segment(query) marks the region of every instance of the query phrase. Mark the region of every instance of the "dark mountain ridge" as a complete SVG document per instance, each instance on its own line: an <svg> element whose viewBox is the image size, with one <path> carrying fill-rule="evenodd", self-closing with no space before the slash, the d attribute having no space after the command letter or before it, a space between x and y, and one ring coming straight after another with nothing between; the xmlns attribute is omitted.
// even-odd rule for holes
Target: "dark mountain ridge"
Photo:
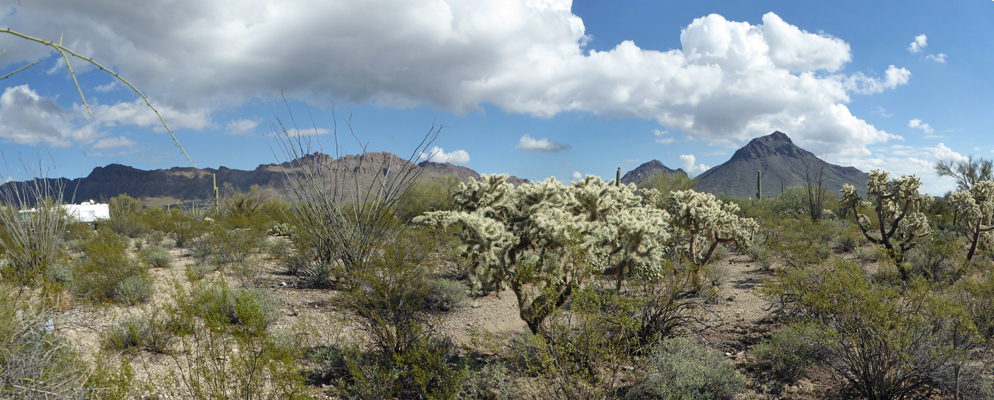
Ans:
<svg viewBox="0 0 994 400"><path fill-rule="evenodd" d="M865 193L868 174L853 167L847 167L831 164L819 158L812 153L795 145L786 134L776 131L769 135L756 138L735 152L727 162L712 168L698 176L697 190L711 193L743 198L752 198L756 196L757 172L762 172L762 197L773 197L780 194L782 188L807 184L806 173L815 181L820 170L823 174L823 187L831 192L838 192L844 184L850 184Z"/></svg>
<svg viewBox="0 0 994 400"><path fill-rule="evenodd" d="M241 170L224 167L212 168L174 167L169 169L143 170L119 164L97 167L86 177L74 179L60 178L47 178L40 181L39 186L56 189L62 187L63 202L79 202L89 200L104 202L113 197L123 194L157 205L176 204L194 200L212 199L215 178L219 189L228 186L237 191L248 192L252 186L258 186L261 192L281 193L287 174L298 173L300 164L314 162L321 166L338 168L343 165L364 178L388 172L396 172L413 165L408 161L388 152L344 156L337 159L322 153L307 154L298 159L277 164L262 164L253 170ZM453 176L460 179L477 178L481 175L470 168L447 163L423 162L417 165L423 167L421 179L437 179L444 176ZM8 182L0 186L0 191L8 185L20 185L21 192L25 193L27 182ZM515 185L529 181L511 176L509 182Z"/></svg>
<svg viewBox="0 0 994 400"><path fill-rule="evenodd" d="M633 183L637 185L650 178L658 172L663 172L669 174L677 173L678 174L687 175L685 171L680 168L674 170L667 167L661 162L655 159L645 163L624 175L621 179L621 183L626 184Z"/></svg>

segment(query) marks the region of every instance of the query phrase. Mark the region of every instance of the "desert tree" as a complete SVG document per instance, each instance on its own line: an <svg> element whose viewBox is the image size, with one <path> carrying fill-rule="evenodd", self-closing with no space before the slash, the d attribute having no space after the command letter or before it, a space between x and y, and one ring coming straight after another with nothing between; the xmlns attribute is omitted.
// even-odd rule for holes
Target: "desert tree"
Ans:
<svg viewBox="0 0 994 400"><path fill-rule="evenodd" d="M939 160L934 168L940 177L947 176L955 179L959 190L968 190L973 186L980 182L994 180L994 162L981 158L974 160L972 156L969 156L966 162L956 162Z"/></svg>
<svg viewBox="0 0 994 400"><path fill-rule="evenodd" d="M970 241L970 248L966 257L969 262L974 257L979 242L990 239L990 232L994 231L994 181L981 181L973 184L966 190L961 190L949 196L949 201L957 217L957 230Z"/></svg>
<svg viewBox="0 0 994 400"><path fill-rule="evenodd" d="M907 269L903 265L905 252L917 245L916 239L931 234L931 227L925 214L920 211L926 207L931 198L928 194L919 194L920 179L914 176L903 176L899 178L889 179L889 173L879 170L872 170L867 181L867 195L877 220L872 223L869 217L859 212L863 202L852 185L845 184L841 191L843 207L855 214L857 224L864 236L872 243L884 246L892 259L897 265L902 280L909 280Z"/></svg>

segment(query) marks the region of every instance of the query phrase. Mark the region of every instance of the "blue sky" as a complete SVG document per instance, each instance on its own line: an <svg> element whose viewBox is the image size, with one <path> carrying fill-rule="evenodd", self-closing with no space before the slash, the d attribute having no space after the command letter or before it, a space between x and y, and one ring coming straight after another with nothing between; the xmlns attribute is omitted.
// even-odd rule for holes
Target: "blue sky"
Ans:
<svg viewBox="0 0 994 400"><path fill-rule="evenodd" d="M554 176L567 182L586 173L611 178L617 166L626 172L653 158L696 174L724 162L750 139L781 130L801 146L833 163L921 176L925 190L938 195L953 188L953 181L936 177L932 168L937 159L961 161L967 156L994 158L989 116L994 104L990 66L994 64L994 1L844 1L824 2L475 0L377 0L373 1L179 0L148 6L132 1L28 0L4 9L0 27L58 42L117 71L144 92L162 113L198 167L252 169L261 164L282 161L272 153L270 136L277 113L286 119L289 107L301 128L318 127L320 141L329 142L337 114L339 134L346 133L345 118L371 151L393 151L406 157L432 125L445 127L435 144L435 161L447 161L485 173L507 173L534 180ZM4 173L18 180L21 161L45 160L48 176L85 177L94 167L117 163L148 169L190 166L141 100L108 75L75 58L71 61L95 117L87 115L61 57L51 48L0 33L0 75L36 61L42 62L0 82L0 147L7 165ZM355 153L359 148L347 140L346 152Z"/></svg>

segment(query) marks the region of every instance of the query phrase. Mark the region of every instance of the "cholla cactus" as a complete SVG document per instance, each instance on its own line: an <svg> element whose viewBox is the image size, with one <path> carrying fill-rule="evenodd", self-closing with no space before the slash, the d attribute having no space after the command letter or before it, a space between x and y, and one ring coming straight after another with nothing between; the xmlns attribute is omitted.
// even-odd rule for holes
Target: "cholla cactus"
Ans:
<svg viewBox="0 0 994 400"><path fill-rule="evenodd" d="M472 289L483 293L509 286L517 296L520 314L533 332L537 332L543 319L568 300L574 291L590 276L609 268L641 275L659 274L669 237L666 211L644 205L645 198L637 193L635 185L614 185L592 175L567 187L555 179L512 187L506 183L506 175L484 176L480 179L461 184L454 195L457 210L430 212L413 220L417 223L438 226L460 224L463 255L470 261L470 280ZM608 265L611 259L619 265Z"/></svg>
<svg viewBox="0 0 994 400"><path fill-rule="evenodd" d="M711 194L690 190L671 192L668 211L671 215L671 224L676 234L681 237L680 242L684 243L682 251L688 260L698 267L708 264L718 244L733 243L740 247L746 246L751 239L758 225L753 219L740 217L738 204L730 203L723 203Z"/></svg>
<svg viewBox="0 0 994 400"><path fill-rule="evenodd" d="M843 207L854 212L858 226L869 242L883 245L897 265L903 280L908 280L907 272L903 265L904 252L916 246L914 239L931 234L931 227L924 213L920 212L931 200L931 196L917 192L921 185L920 179L912 175L891 179L886 171L872 170L867 181L868 197L877 217L878 236L871 234L870 229L874 228L868 216L859 213L859 207L864 204L853 186L846 184L841 191Z"/></svg>
<svg viewBox="0 0 994 400"><path fill-rule="evenodd" d="M971 261L980 239L991 240L991 231L994 231L994 182L988 181L983 181L973 185L968 191L961 190L951 195L949 200L958 218L959 230L971 241L971 246L966 259Z"/></svg>

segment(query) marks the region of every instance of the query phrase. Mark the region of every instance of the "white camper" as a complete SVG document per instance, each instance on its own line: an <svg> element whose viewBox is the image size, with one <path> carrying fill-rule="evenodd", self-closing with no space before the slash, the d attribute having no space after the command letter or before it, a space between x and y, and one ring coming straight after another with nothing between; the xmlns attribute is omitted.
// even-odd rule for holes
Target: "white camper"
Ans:
<svg viewBox="0 0 994 400"><path fill-rule="evenodd" d="M62 207L67 211L70 217L74 217L82 222L91 223L103 219L109 219L109 205L105 204L95 203L92 199L88 202L84 202L80 204L63 205Z"/></svg>

